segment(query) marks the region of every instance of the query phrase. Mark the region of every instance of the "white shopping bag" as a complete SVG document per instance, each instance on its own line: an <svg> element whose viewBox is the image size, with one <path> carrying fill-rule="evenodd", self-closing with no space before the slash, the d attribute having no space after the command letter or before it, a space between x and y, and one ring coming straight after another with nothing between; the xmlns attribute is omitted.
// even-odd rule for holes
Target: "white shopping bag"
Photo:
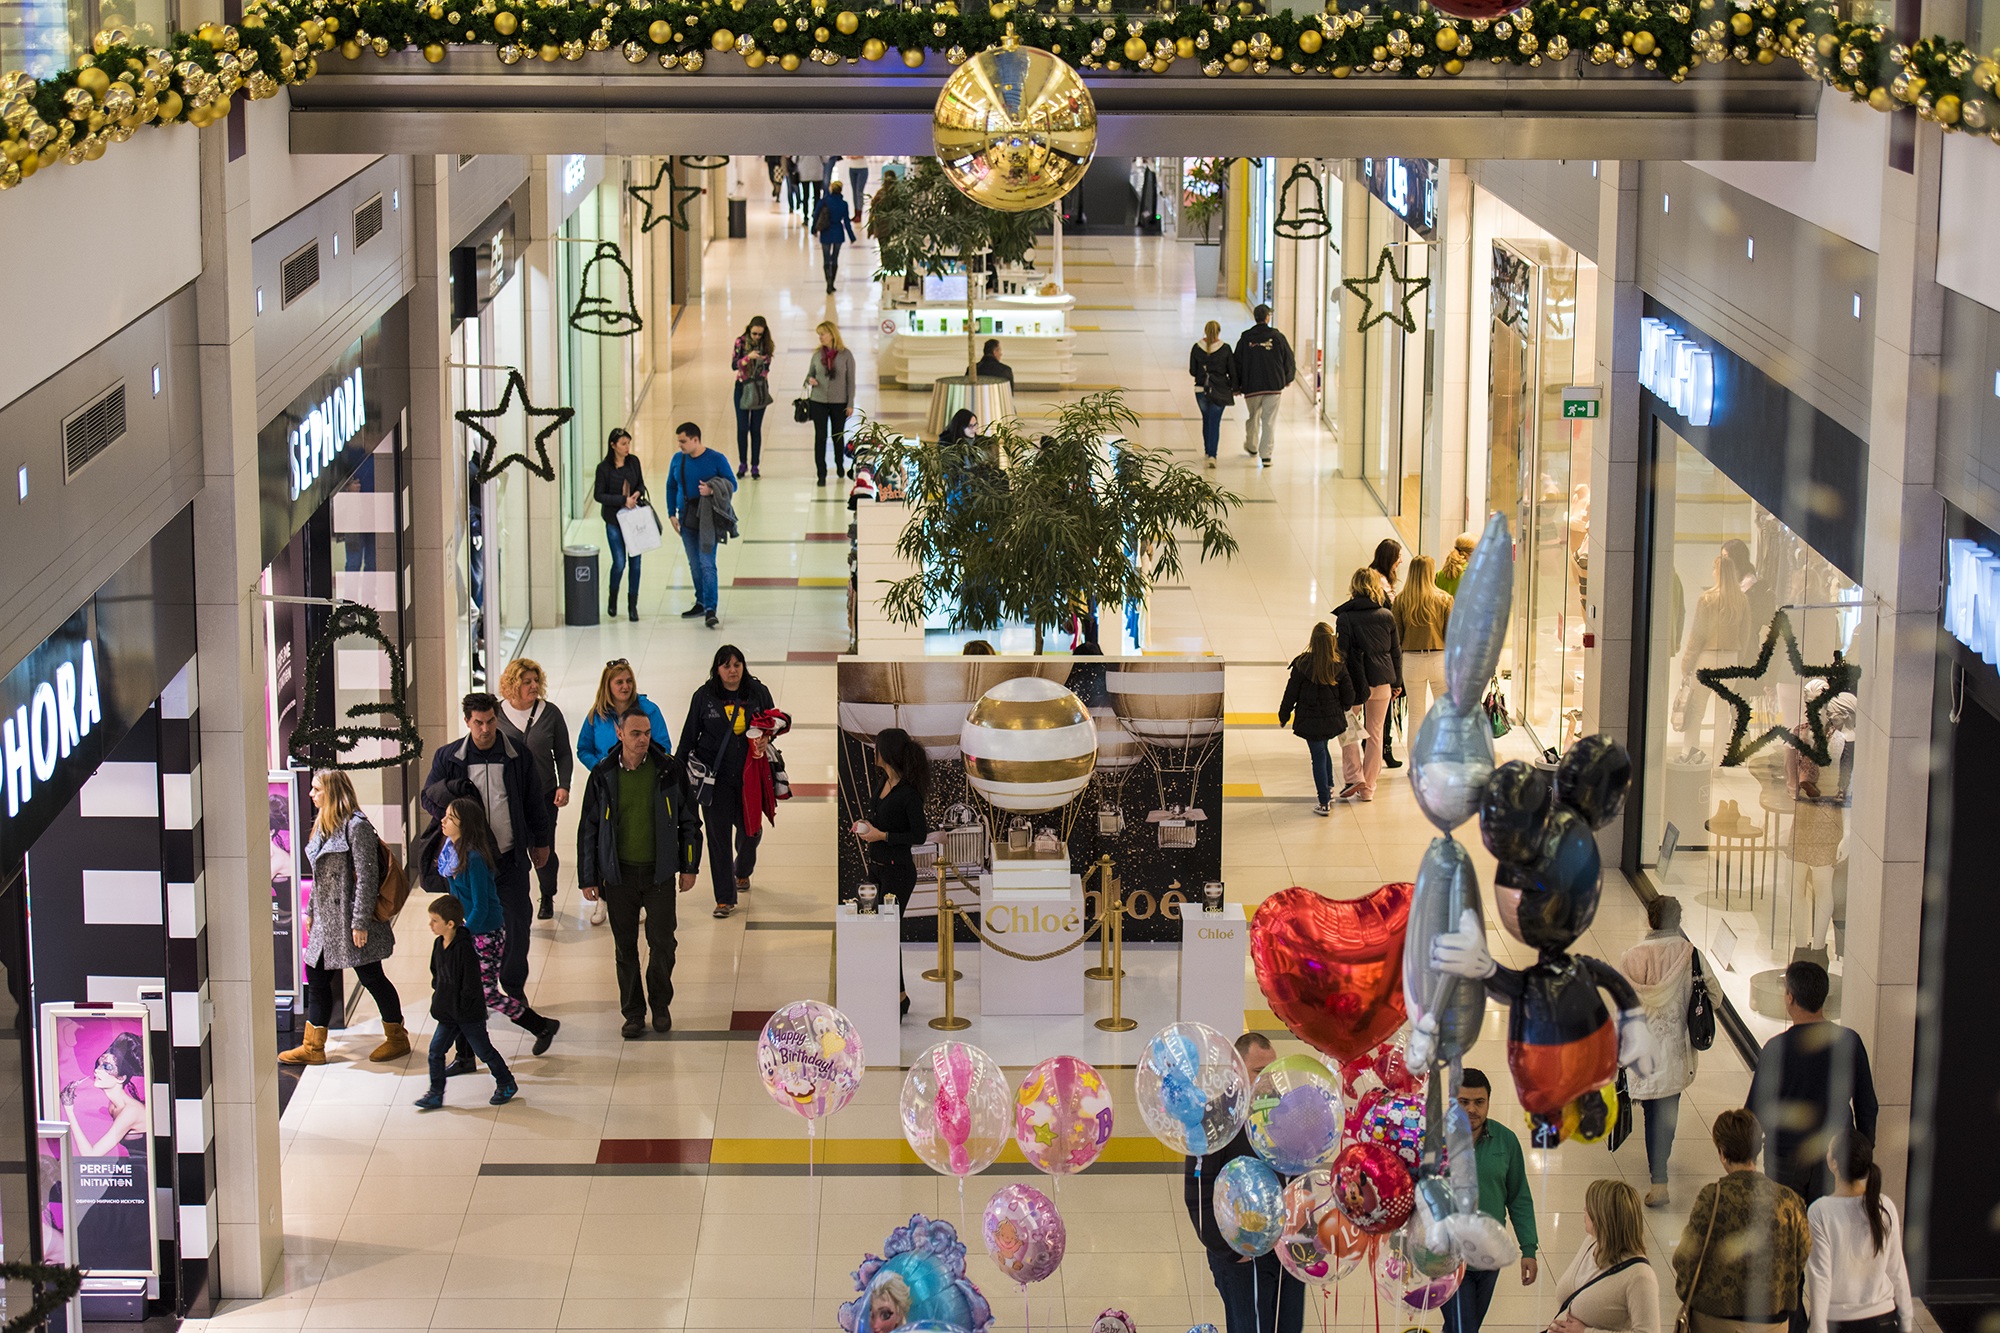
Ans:
<svg viewBox="0 0 2000 1333"><path fill-rule="evenodd" d="M641 555L659 548L663 543L660 520L650 504L642 504L631 508L618 510L617 518L628 557Z"/></svg>

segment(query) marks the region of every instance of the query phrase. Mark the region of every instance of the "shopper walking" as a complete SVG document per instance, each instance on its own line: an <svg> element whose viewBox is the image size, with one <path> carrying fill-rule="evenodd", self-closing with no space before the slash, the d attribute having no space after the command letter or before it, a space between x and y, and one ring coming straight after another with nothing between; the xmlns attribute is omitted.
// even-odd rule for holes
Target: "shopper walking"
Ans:
<svg viewBox="0 0 2000 1333"><path fill-rule="evenodd" d="M749 891L762 835L751 833L746 825L742 792L744 765L753 752L761 758L767 749L765 739L746 737L753 716L776 708L770 690L749 672L740 648L727 643L716 651L708 680L693 693L680 737L679 754L687 762L689 789L702 809L707 832L715 918L726 918L735 911L740 894Z"/></svg>
<svg viewBox="0 0 2000 1333"><path fill-rule="evenodd" d="M529 750L539 765L544 790L549 793L551 831L559 817L555 812L568 805L574 761L565 718L558 707L546 699L546 675L538 662L520 657L509 663L499 679L498 690L501 702L500 727L508 737ZM540 901L538 919L552 919L560 862L552 847L549 856L536 870Z"/></svg>
<svg viewBox="0 0 2000 1333"><path fill-rule="evenodd" d="M1444 650L1445 639L1454 597L1436 588L1433 558L1421 555L1412 558L1410 573L1401 592L1396 595L1391 606L1401 644L1407 706L1406 734L1414 738L1429 708L1445 697Z"/></svg>
<svg viewBox="0 0 2000 1333"><path fill-rule="evenodd" d="M1003 380L1011 386L1014 382L1014 371L1001 360L1001 344L998 338L989 338L983 344L981 356L975 367L975 376L979 378Z"/></svg>
<svg viewBox="0 0 2000 1333"><path fill-rule="evenodd" d="M640 461L632 449L632 435L621 427L610 431L607 453L596 469L594 491L605 522L610 563L606 615L615 621L621 575L629 564L628 612L630 620L637 622L641 561L639 554L627 555L626 541L618 517L621 512L635 510L648 499Z"/></svg>
<svg viewBox="0 0 2000 1333"><path fill-rule="evenodd" d="M1678 898L1659 894L1646 904L1650 933L1621 956L1620 969L1638 992L1656 1051L1654 1070L1650 1075L1630 1077L1630 1094L1643 1108L1645 1145L1650 1181L1645 1206L1660 1209L1669 1205L1669 1160L1676 1133L1681 1093L1691 1084L1697 1069L1697 1055L1690 1037L1687 1017L1696 961L1694 947L1681 930L1682 909Z"/></svg>
<svg viewBox="0 0 2000 1333"><path fill-rule="evenodd" d="M1477 544L1477 536L1465 532L1455 539L1454 544L1437 573L1435 581L1440 590L1455 596L1461 577Z"/></svg>
<svg viewBox="0 0 2000 1333"><path fill-rule="evenodd" d="M735 343L731 363L735 378L734 396L737 428L738 477L760 477L762 430L765 413L772 401L768 378L775 355L774 341L764 316L753 317Z"/></svg>
<svg viewBox="0 0 2000 1333"><path fill-rule="evenodd" d="M701 859L702 839L699 813L682 777L686 766L654 738L654 712L634 705L619 716L618 747L594 767L587 780L578 845L578 879L585 898L604 901L609 908L624 1039L641 1038L649 1012L656 1032L671 1030L672 977L676 951L677 895L693 888ZM643 916L648 957L642 973L637 940Z"/></svg>
<svg viewBox="0 0 2000 1333"><path fill-rule="evenodd" d="M1457 1099L1470 1124L1474 1138L1481 1211L1492 1218L1510 1223L1522 1250L1519 1272L1523 1286L1534 1286L1538 1277L1538 1233L1525 1160L1517 1135L1489 1118L1491 1085L1483 1071L1468 1067L1462 1071ZM1443 1307L1443 1333L1478 1333L1498 1286L1499 1270L1467 1268L1458 1290Z"/></svg>
<svg viewBox="0 0 2000 1333"><path fill-rule="evenodd" d="M1768 1178L1756 1166L1765 1138L1756 1118L1740 1108L1718 1114L1711 1135L1725 1172L1720 1179L1701 1188L1672 1258L1677 1296L1690 1313L1690 1333L1770 1333L1790 1320L1796 1309L1810 1244L1805 1208L1796 1193Z"/></svg>
<svg viewBox="0 0 2000 1333"><path fill-rule="evenodd" d="M796 171L800 186L798 203L804 218L809 222L816 216L818 207L824 195L824 186L826 171L825 159L819 156L801 155L795 158Z"/></svg>
<svg viewBox="0 0 2000 1333"><path fill-rule="evenodd" d="M1338 799L1372 801L1383 763L1383 728L1392 697L1403 689L1400 643L1382 576L1369 566L1356 571L1350 583L1350 599L1334 609L1339 654L1345 663L1355 691L1361 696L1363 728L1348 727L1341 736L1344 784Z"/></svg>
<svg viewBox="0 0 2000 1333"><path fill-rule="evenodd" d="M861 222L870 174L871 159L866 156L849 156L847 171L855 223Z"/></svg>
<svg viewBox="0 0 2000 1333"><path fill-rule="evenodd" d="M711 629L718 624L719 594L716 555L717 544L736 535L732 499L737 478L720 452L705 447L699 425L687 420L675 428L679 451L669 466L667 490L673 508L672 525L682 541L694 585L695 602L681 614L683 619L702 617Z"/></svg>
<svg viewBox="0 0 2000 1333"><path fill-rule="evenodd" d="M429 1089L414 1103L422 1110L434 1110L443 1106L448 1072L445 1054L456 1042L468 1046L486 1063L496 1082L489 1104L502 1105L516 1097L519 1088L504 1059L493 1046L486 1029L484 996L479 963L471 933L465 929L462 909L455 898L447 895L434 898L428 906L429 927L435 937L431 957L432 998L430 1010L435 1026L429 1050Z"/></svg>
<svg viewBox="0 0 2000 1333"><path fill-rule="evenodd" d="M834 293L838 270L840 248L845 242L856 239L850 210L840 181L831 181L826 196L820 203L813 217L812 230L822 249L823 270L828 294Z"/></svg>
<svg viewBox="0 0 2000 1333"><path fill-rule="evenodd" d="M1392 604L1397 592L1403 557L1403 546L1393 538L1383 538L1377 546L1370 565L1382 576L1384 588ZM1398 730L1398 709L1393 701L1385 717L1382 740L1383 767L1393 769L1404 766L1395 756L1394 738Z"/></svg>
<svg viewBox="0 0 2000 1333"><path fill-rule="evenodd" d="M889 728L877 733L875 744L876 765L883 775L882 785L871 801L868 819L856 825L855 834L867 846L868 858L882 894L895 900L906 916L917 879L911 848L927 841L930 830L924 808L930 774L927 753L902 728ZM900 1012L907 1014L910 1005L899 955Z"/></svg>
<svg viewBox="0 0 2000 1333"><path fill-rule="evenodd" d="M507 934L499 979L507 994L524 1001L534 903L528 880L530 864L538 868L549 858L553 839L553 807L544 791L536 760L527 748L509 739L499 728L499 700L491 694L476 691L463 697L461 710L469 735L436 750L420 798L421 807L441 826L448 804L459 797L476 797L484 807L497 858L492 865Z"/></svg>
<svg viewBox="0 0 2000 1333"><path fill-rule="evenodd" d="M405 1057L411 1050L398 993L381 965L394 951L393 923L378 919L376 912L386 853L370 820L361 811L348 773L330 768L314 775L310 791L317 816L304 852L314 880L302 927L306 933L304 964L306 1031L301 1045L279 1054L280 1062L295 1065L324 1065L339 971L350 968L376 1003L383 1025L383 1039L367 1057L374 1063Z"/></svg>
<svg viewBox="0 0 2000 1333"><path fill-rule="evenodd" d="M818 485L826 486L829 455L837 476L846 476L847 458L844 441L845 425L855 394L855 361L834 322L825 321L816 326L818 346L810 358L803 383L806 388L814 431L814 443Z"/></svg>
<svg viewBox="0 0 2000 1333"><path fill-rule="evenodd" d="M602 670L592 706L585 718L577 738L576 759L587 775L618 746L618 719L628 708L637 707L645 711L652 723L655 743L670 750L671 738L662 714L647 696L637 690L635 676L627 658L616 658L607 662Z"/></svg>
<svg viewBox="0 0 2000 1333"><path fill-rule="evenodd" d="M1226 1333L1301 1333L1307 1297L1304 1285L1281 1267L1274 1251L1253 1259L1240 1255L1223 1240L1214 1215L1214 1191L1218 1174L1229 1161L1252 1154L1246 1131L1241 1132L1214 1153L1183 1159L1183 1201L1206 1255L1211 1277L1224 1309ZM1270 1041L1257 1032L1245 1032L1235 1043L1253 1082L1277 1055Z"/></svg>
<svg viewBox="0 0 2000 1333"><path fill-rule="evenodd" d="M774 203L778 201L781 187L786 178L786 159L781 155L765 155L763 159L766 166L767 178L771 186L771 199Z"/></svg>
<svg viewBox="0 0 2000 1333"><path fill-rule="evenodd" d="M803 207L802 198L802 186L797 156L787 155L784 159L784 167L786 191L786 205L789 210L798 211Z"/></svg>
<svg viewBox="0 0 2000 1333"><path fill-rule="evenodd" d="M507 993L500 981L508 937L492 868L499 861L482 802L465 796L451 801L440 824L446 840L439 859L439 871L448 875L451 893L460 903L478 962L485 1008L502 1014L535 1037L533 1055L545 1055L560 1029L560 1021L541 1015L522 999ZM470 1043L463 1043L448 1073L471 1072L475 1052Z"/></svg>
<svg viewBox="0 0 2000 1333"><path fill-rule="evenodd" d="M1330 742L1338 740L1345 731L1347 711L1361 701L1342 658L1333 629L1321 621L1311 632L1308 650L1291 661L1286 687L1277 713L1280 726L1288 725L1308 746L1316 798L1315 815L1328 816L1334 792Z"/></svg>
<svg viewBox="0 0 2000 1333"><path fill-rule="evenodd" d="M1834 1137L1857 1130L1873 1142L1879 1109L1866 1049L1858 1034L1828 1020L1824 1012L1831 982L1825 969L1812 961L1790 963L1784 974L1783 1003L1793 1025L1764 1044L1745 1104L1761 1124L1767 1140L1765 1170L1809 1203L1830 1192L1833 1183L1824 1159Z"/></svg>
<svg viewBox="0 0 2000 1333"><path fill-rule="evenodd" d="M1660 1333L1659 1281L1646 1256L1645 1229L1637 1192L1623 1180L1597 1179L1587 1185L1584 1206L1585 1243L1555 1285L1558 1313L1547 1326L1548 1333Z"/></svg>
<svg viewBox="0 0 2000 1333"><path fill-rule="evenodd" d="M1275 444L1275 423L1284 390L1297 378L1293 351L1284 335L1268 324L1272 308L1260 303L1253 311L1254 324L1240 336L1233 355L1238 388L1244 398L1246 409L1244 453L1259 456L1260 467L1270 464Z"/></svg>
<svg viewBox="0 0 2000 1333"><path fill-rule="evenodd" d="M1858 1132L1837 1137L1830 1150L1828 1164L1835 1183L1833 1193L1812 1203L1807 1210L1810 1244L1806 1278L1810 1312L1809 1333L1913 1333L1913 1308L1899 1217L1894 1203L1882 1195L1882 1173L1874 1158L1872 1141Z"/></svg>
<svg viewBox="0 0 2000 1333"><path fill-rule="evenodd" d="M1205 325L1203 338L1191 346L1189 357L1189 373L1194 382L1196 400L1202 423L1202 439L1207 468L1215 468L1218 455L1221 423L1225 410L1235 401L1236 375L1233 350L1221 337L1221 324L1211 319Z"/></svg>

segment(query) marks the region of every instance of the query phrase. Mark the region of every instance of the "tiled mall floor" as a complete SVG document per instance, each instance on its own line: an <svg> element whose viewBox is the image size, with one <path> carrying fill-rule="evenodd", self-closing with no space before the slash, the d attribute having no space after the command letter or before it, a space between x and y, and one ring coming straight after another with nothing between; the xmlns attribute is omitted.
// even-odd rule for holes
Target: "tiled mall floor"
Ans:
<svg viewBox="0 0 2000 1333"><path fill-rule="evenodd" d="M229 1329L832 1329L858 1259L915 1209L976 1222L1003 1169L956 1187L895 1165L898 1071L878 1069L828 1131L840 1175L805 1177L802 1123L768 1101L755 1076L754 1027L773 1006L830 991L833 802L809 797L788 804L767 838L747 910L727 922L710 918L707 882L683 900L673 1039L620 1040L607 929L585 926L567 865L557 921L536 925L532 1001L565 1025L546 1058L497 1016L493 1032L521 1080L520 1100L493 1110L485 1077L453 1080L448 1109L424 1115L410 1105L426 1081L420 1055L390 1067L362 1062L380 1027L369 1004L332 1044L340 1060L306 1074L283 1117L286 1259L264 1300L229 1302L214 1322ZM691 595L677 552L648 556L641 622L535 632L530 642L574 728L606 658L627 657L674 727L718 642L738 643L799 727L785 748L795 783L832 784L834 653L844 648L845 545L812 537L846 528L838 491L813 487L809 435L781 409L828 312L856 335L862 410L904 423L921 419L919 396L875 388L871 331L878 318L866 247L850 247L837 296L823 296L818 261L795 224L756 202L748 241L718 242L706 254L706 301L688 308L674 335L671 375L658 379L635 428L649 476L663 477L674 422L691 416L730 449L728 345L753 314L772 321L781 353L762 480L748 483L738 507L747 541L724 549L720 632L677 619ZM1185 589L1160 593L1149 648L1221 652L1230 659L1225 871L1232 895L1250 903L1294 882L1345 897L1412 874L1431 832L1393 774L1376 802L1315 819L1304 747L1273 723L1283 668L1388 527L1357 483L1331 478L1332 444L1301 397L1284 405L1276 467L1261 473L1240 453L1240 411L1232 411L1219 478L1248 501L1234 525L1244 549L1234 564L1192 569ZM1034 1290L1033 1326L1083 1329L1107 1305L1125 1309L1147 1333L1176 1333L1222 1315L1182 1207L1178 1167L1157 1161L1130 1098L1130 1070L1112 1070L1124 1163L1062 1184L1069 1252L1057 1274ZM1146 420L1148 443L1198 457L1198 427L1184 372L1187 345L1208 317L1234 335L1248 320L1240 305L1194 298L1186 250L1156 240L1086 235L1066 250L1085 381L1123 384ZM1529 1157L1546 1248L1540 1286L1503 1276L1492 1327L1540 1329L1555 1312L1549 1286L1580 1241L1583 1185L1607 1173L1646 1185L1638 1135L1618 1153L1576 1145ZM1696 1186L1715 1172L1706 1132L1714 1113L1740 1102L1748 1080L1736 1056L1718 1045L1686 1098L1674 1160L1675 1210L1649 1214L1655 1263L1665 1264ZM1637 903L1615 876L1584 949L1613 960L1644 931ZM425 1015L427 938L414 922L391 964L413 1022ZM1520 1123L1504 1073L1502 1012L1495 1006L1475 1061L1494 1073L1505 1123ZM1022 1326L1023 1300L980 1253L972 1268L1004 1327ZM1348 1279L1333 1323L1371 1326L1377 1313L1364 1278ZM825 579L829 586L739 586L735 580ZM1044 1055L1067 1050L1065 1024L1049 1023ZM1246 977L1245 1007L1263 1007ZM1493 864L1474 842L1483 880ZM566 817L557 845L575 845Z"/></svg>

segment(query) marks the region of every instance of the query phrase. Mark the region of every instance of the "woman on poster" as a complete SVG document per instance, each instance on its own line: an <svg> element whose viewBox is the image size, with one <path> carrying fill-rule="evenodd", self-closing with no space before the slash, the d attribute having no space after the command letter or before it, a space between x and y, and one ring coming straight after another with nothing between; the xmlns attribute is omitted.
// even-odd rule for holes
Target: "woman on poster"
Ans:
<svg viewBox="0 0 2000 1333"><path fill-rule="evenodd" d="M146 1104L143 1035L127 1031L117 1033L97 1057L88 1076L68 1081L59 1094L64 1117L70 1128L76 1180L76 1260L87 1270L147 1272L153 1265L147 1203L151 1183L148 1159L149 1110ZM102 1098L102 1110L110 1121L100 1136L93 1138L83 1119L91 1095Z"/></svg>

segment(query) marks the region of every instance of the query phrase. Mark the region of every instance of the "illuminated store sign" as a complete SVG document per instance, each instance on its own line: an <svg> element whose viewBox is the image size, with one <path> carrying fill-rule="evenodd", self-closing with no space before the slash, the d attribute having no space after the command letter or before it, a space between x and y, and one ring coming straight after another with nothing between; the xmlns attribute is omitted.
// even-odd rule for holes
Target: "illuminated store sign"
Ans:
<svg viewBox="0 0 2000 1333"><path fill-rule="evenodd" d="M59 659L53 662L29 660L30 678L18 683L27 699L0 722L0 786L4 786L6 810L10 819L32 800L36 783L48 783L54 777L59 760L67 760L103 717L94 643L85 638L78 643L58 645Z"/></svg>
<svg viewBox="0 0 2000 1333"><path fill-rule="evenodd" d="M1948 631L1989 665L2000 666L2000 558L1975 541L1954 538L1947 543L1948 575L1944 622Z"/></svg>
<svg viewBox="0 0 2000 1333"><path fill-rule="evenodd" d="M288 448L290 463L290 498L295 501L316 481L322 472L366 426L366 411L362 368L357 366L348 377L335 386L289 433Z"/></svg>
<svg viewBox="0 0 2000 1333"><path fill-rule="evenodd" d="M1649 317L1642 319L1639 378L1642 385L1696 427L1711 424L1715 381L1710 353L1660 319Z"/></svg>
<svg viewBox="0 0 2000 1333"><path fill-rule="evenodd" d="M1431 159L1390 158L1363 158L1362 171L1366 188L1394 214L1414 230L1428 238L1435 229L1437 218L1437 164Z"/></svg>

